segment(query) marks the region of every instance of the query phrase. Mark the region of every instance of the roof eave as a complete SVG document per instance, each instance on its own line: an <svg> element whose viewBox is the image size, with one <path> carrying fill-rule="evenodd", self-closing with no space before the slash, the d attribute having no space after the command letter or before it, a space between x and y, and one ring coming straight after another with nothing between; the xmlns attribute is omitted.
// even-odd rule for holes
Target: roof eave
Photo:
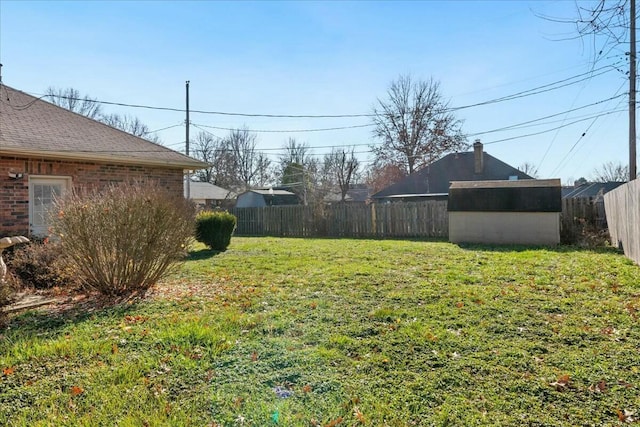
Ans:
<svg viewBox="0 0 640 427"><path fill-rule="evenodd" d="M115 156L110 154L106 155L91 153L63 152L38 150L32 150L5 148L0 148L0 155L34 157L38 157L62 160L84 161L107 162L115 162L125 164L129 164L153 166L162 166L176 168L195 170L206 168L209 164L195 160L176 161L153 159L144 159L140 158Z"/></svg>

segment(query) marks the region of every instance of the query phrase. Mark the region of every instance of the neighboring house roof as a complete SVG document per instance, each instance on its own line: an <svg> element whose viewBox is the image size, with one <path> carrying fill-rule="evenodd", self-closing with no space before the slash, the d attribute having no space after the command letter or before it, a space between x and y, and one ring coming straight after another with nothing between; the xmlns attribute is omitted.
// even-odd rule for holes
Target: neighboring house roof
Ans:
<svg viewBox="0 0 640 427"><path fill-rule="evenodd" d="M364 184L355 184L348 190L345 196L345 202L364 202L368 200L370 192L368 187ZM341 191L330 193L324 198L325 202L341 202Z"/></svg>
<svg viewBox="0 0 640 427"><path fill-rule="evenodd" d="M449 154L373 195L371 197L377 199L400 195L405 196L415 194L426 195L435 193L440 194L449 192L449 185L451 181L471 181L508 180L514 177L520 179L534 179L521 171L482 151L482 143L478 146L474 144L475 150L471 152L455 153ZM481 163L480 172L476 173L477 159L481 154Z"/></svg>
<svg viewBox="0 0 640 427"><path fill-rule="evenodd" d="M585 198L596 197L607 193L624 184L624 182L607 182L605 183L588 183L572 188L563 188L563 192L562 199L575 198Z"/></svg>
<svg viewBox="0 0 640 427"><path fill-rule="evenodd" d="M2 84L0 88L0 154L22 156L39 156L57 159L151 165L185 169L199 169L207 167L207 164L160 145L130 134L37 98Z"/></svg>
<svg viewBox="0 0 640 427"><path fill-rule="evenodd" d="M191 199L220 200L232 200L236 198L237 194L231 191L207 182L200 182L192 181L190 184L190 195Z"/></svg>

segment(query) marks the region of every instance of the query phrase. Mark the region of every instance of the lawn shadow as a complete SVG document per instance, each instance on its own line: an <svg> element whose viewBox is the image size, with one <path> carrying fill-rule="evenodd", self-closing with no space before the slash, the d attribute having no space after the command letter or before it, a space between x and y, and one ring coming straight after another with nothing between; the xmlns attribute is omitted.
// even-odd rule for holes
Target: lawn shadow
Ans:
<svg viewBox="0 0 640 427"><path fill-rule="evenodd" d="M185 261L196 261L209 259L214 257L226 251L221 251L209 249L202 249L195 251L190 251Z"/></svg>
<svg viewBox="0 0 640 427"><path fill-rule="evenodd" d="M15 333L22 339L28 340L36 336L46 335L49 339L61 334L64 328L70 325L78 325L88 321L94 322L113 317L123 317L137 308L142 299L135 299L123 301L111 299L95 294L87 294L72 298L45 306L29 309L12 314L4 330L0 328L0 335L4 333Z"/></svg>
<svg viewBox="0 0 640 427"><path fill-rule="evenodd" d="M620 249L610 246L584 247L576 245L568 245L564 244L556 245L496 245L473 243L459 243L455 245L464 250L476 251L499 252L521 252L534 250L542 250L559 253L583 252L602 253L612 253L619 254L623 253Z"/></svg>

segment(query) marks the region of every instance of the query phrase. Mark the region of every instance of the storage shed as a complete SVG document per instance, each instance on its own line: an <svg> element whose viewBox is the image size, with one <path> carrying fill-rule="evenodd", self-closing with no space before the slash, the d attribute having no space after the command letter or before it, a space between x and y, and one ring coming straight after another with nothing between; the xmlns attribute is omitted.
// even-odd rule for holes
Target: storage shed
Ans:
<svg viewBox="0 0 640 427"><path fill-rule="evenodd" d="M516 244L535 245L557 245L560 241L560 215L562 210L561 195L561 184L559 179L541 180L481 181L455 181L450 184L448 205L449 219L449 240L454 243Z"/></svg>
<svg viewBox="0 0 640 427"><path fill-rule="evenodd" d="M235 207L238 208L275 206L290 205L295 205L299 204L298 197L296 194L285 190L263 189L255 189L244 192L238 196Z"/></svg>

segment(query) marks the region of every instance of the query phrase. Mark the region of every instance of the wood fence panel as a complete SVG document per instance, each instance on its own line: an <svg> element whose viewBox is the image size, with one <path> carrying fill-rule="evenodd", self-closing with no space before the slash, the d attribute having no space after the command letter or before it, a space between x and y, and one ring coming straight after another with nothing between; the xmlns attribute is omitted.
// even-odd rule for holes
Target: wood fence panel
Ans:
<svg viewBox="0 0 640 427"><path fill-rule="evenodd" d="M337 204L325 206L278 206L255 208L234 208L229 211L238 218L236 235L250 236L325 237L351 237L370 238L445 237L448 232L448 218L446 208L446 201L426 201L386 204Z"/></svg>
<svg viewBox="0 0 640 427"><path fill-rule="evenodd" d="M420 202L403 202L384 204L338 204L322 206L279 206L256 208L234 208L229 211L239 219L236 234L247 236L331 237L390 238L424 238L429 237L446 238L448 234L448 214L446 201L424 201ZM562 201L563 208L561 223L563 234L580 232L586 224L598 230L606 229L607 223L602 197L598 199L566 199Z"/></svg>
<svg viewBox="0 0 640 427"><path fill-rule="evenodd" d="M640 265L640 179L636 179L611 191L604 196L606 216L609 226L609 231L611 239L613 245L622 249L627 257Z"/></svg>

